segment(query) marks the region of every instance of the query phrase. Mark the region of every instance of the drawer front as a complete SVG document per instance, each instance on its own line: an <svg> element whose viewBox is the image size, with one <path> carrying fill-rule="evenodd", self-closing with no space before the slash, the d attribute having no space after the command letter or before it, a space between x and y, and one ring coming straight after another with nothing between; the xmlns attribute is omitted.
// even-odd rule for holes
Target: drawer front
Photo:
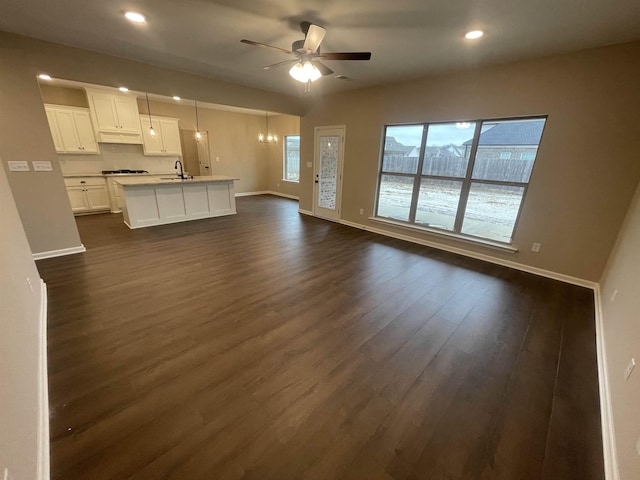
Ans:
<svg viewBox="0 0 640 480"><path fill-rule="evenodd" d="M64 180L66 186L106 186L105 179L102 177L75 177L73 178L65 178Z"/></svg>

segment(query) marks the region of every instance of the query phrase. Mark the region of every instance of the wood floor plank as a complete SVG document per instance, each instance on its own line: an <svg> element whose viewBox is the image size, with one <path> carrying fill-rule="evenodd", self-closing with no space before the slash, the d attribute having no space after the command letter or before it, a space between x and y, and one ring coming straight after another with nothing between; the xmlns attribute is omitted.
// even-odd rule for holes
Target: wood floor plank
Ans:
<svg viewBox="0 0 640 480"><path fill-rule="evenodd" d="M590 290L299 214L296 201L268 196L237 198L238 215L129 231L118 214L95 215L76 218L86 253L36 262L49 293L48 348L52 479L78 480L237 479L347 479L351 480L452 479L602 479L603 473L595 343L593 294Z"/></svg>

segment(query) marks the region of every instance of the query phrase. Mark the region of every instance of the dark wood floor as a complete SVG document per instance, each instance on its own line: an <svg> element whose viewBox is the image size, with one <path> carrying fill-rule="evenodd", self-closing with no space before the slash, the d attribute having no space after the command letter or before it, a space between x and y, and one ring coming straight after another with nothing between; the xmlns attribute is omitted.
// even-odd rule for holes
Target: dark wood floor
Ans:
<svg viewBox="0 0 640 480"><path fill-rule="evenodd" d="M37 262L49 290L49 370L50 374L52 479L344 479L550 479L603 479L603 470L595 346L593 294L588 290L297 214L297 203L273 196L238 198L238 216L130 231L118 215L96 215L76 219L88 253Z"/></svg>

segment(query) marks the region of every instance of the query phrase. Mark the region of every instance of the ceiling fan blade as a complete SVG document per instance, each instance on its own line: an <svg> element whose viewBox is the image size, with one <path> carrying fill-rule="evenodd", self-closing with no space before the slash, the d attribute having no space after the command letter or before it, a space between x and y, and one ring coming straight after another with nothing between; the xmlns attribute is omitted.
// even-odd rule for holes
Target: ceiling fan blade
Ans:
<svg viewBox="0 0 640 480"><path fill-rule="evenodd" d="M334 73L334 71L316 59L313 63L316 66L323 76L330 75Z"/></svg>
<svg viewBox="0 0 640 480"><path fill-rule="evenodd" d="M290 54L294 54L294 52L274 46L262 43L249 40L245 39L242 39L241 42L249 45L262 47L267 48L278 51L282 53Z"/></svg>
<svg viewBox="0 0 640 480"><path fill-rule="evenodd" d="M326 60L370 60L371 56L371 52L335 52L331 53L321 53L317 58L322 58Z"/></svg>
<svg viewBox="0 0 640 480"><path fill-rule="evenodd" d="M293 64L299 61L296 57L296 59L292 59L283 61L273 64L263 67L264 70L267 70L275 68L289 64Z"/></svg>
<svg viewBox="0 0 640 480"><path fill-rule="evenodd" d="M326 33L326 29L323 28L316 25L311 24L306 35L304 44L303 49L304 47L305 52L312 53L317 51Z"/></svg>

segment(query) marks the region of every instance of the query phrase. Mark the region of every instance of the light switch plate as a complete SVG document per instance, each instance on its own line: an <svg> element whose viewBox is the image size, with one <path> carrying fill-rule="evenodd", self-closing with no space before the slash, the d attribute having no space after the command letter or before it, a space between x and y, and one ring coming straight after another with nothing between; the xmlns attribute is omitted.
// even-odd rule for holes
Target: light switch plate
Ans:
<svg viewBox="0 0 640 480"><path fill-rule="evenodd" d="M53 171L52 165L50 161L32 161L33 169L35 171Z"/></svg>
<svg viewBox="0 0 640 480"><path fill-rule="evenodd" d="M312 162L307 162L306 164L307 168L312 168L313 165Z"/></svg>
<svg viewBox="0 0 640 480"><path fill-rule="evenodd" d="M27 161L8 161L9 170L15 172L19 172L30 171L29 165Z"/></svg>

